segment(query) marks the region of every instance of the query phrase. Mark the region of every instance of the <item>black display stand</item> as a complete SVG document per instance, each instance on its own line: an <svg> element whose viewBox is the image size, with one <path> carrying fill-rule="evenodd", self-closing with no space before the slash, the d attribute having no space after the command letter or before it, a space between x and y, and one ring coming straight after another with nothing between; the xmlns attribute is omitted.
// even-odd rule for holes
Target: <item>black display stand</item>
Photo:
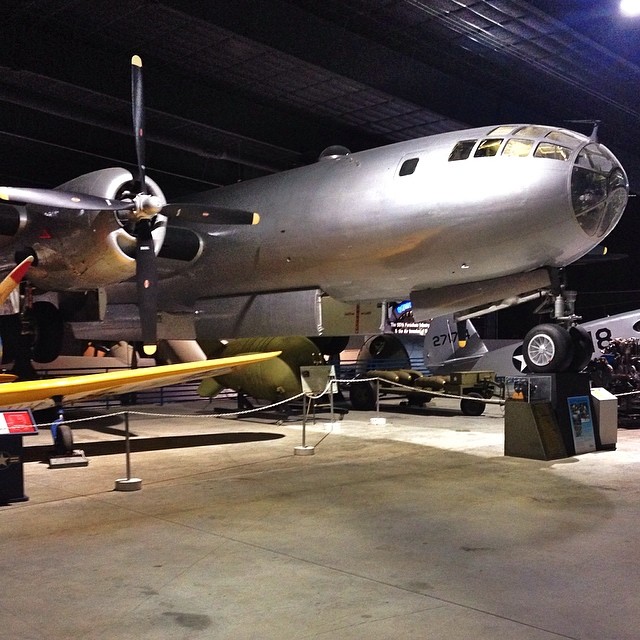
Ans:
<svg viewBox="0 0 640 640"><path fill-rule="evenodd" d="M0 504L6 504L14 502L26 501L28 498L24 492L23 454L22 435L0 435Z"/></svg>
<svg viewBox="0 0 640 640"><path fill-rule="evenodd" d="M586 398L589 404L590 396L589 374L575 373L551 374L551 399L546 401L528 402L517 400L507 400L505 407L505 455L545 460L549 460L569 457L576 454L575 441L575 430L570 409L570 399L579 398Z"/></svg>
<svg viewBox="0 0 640 640"><path fill-rule="evenodd" d="M37 427L30 410L0 412L0 505L29 500L24 491L23 452L22 436L38 434Z"/></svg>

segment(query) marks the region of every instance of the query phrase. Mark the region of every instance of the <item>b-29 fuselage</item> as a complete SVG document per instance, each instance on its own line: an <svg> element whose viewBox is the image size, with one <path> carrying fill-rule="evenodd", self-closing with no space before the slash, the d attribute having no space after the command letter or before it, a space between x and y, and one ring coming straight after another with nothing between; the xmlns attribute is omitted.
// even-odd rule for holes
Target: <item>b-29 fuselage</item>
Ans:
<svg viewBox="0 0 640 640"><path fill-rule="evenodd" d="M607 148L583 135L563 129L531 125L502 125L441 134L361 152L324 157L315 164L190 196L189 202L259 212L260 224L253 226L221 226L202 220L160 219L154 234L160 258L159 310L184 314L201 310L199 321L224 300L314 289L340 301L353 301L413 298L423 300L424 313L461 311L470 306L485 305L544 285L541 270L565 266L591 250L615 227L626 205L629 187L623 168ZM107 286L108 302L136 304L134 285L108 286L131 278L135 272L130 229L114 211L74 212L76 222L44 208L31 205L21 210L20 225L10 220L0 228L11 229L10 254L18 248L34 254L38 262L31 275L32 283L44 290L85 290ZM79 177L64 187L106 198L118 198L131 175L122 169L110 169ZM238 330L238 334L256 333L258 328ZM153 192L163 196L154 183Z"/></svg>

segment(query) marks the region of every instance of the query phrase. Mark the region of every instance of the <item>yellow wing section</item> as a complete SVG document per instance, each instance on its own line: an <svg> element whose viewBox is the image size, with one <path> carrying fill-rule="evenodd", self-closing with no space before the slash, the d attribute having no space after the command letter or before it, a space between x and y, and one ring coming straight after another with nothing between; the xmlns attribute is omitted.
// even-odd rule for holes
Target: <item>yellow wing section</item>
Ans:
<svg viewBox="0 0 640 640"><path fill-rule="evenodd" d="M81 375L68 377L4 383L0 385L0 408L7 410L28 408L41 409L56 405L54 398L61 398L64 404L70 404L77 401L110 395L128 393L183 382L213 374L218 375L226 373L237 367L263 361L278 356L280 351L261 354L249 354L238 356L178 364L112 371L104 373Z"/></svg>

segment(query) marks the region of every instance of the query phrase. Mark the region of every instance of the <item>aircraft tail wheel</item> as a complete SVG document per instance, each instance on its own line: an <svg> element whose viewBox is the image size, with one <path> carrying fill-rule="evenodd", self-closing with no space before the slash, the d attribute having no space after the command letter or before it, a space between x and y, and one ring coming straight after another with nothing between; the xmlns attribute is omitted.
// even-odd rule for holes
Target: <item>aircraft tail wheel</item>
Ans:
<svg viewBox="0 0 640 640"><path fill-rule="evenodd" d="M588 332L583 328L579 326L574 326L569 329L569 333L574 347L574 355L568 370L574 372L579 372L585 369L591 361L593 357L594 349L592 340Z"/></svg>
<svg viewBox="0 0 640 640"><path fill-rule="evenodd" d="M574 358L575 349L569 331L560 325L552 324L543 324L535 327L528 332L523 343L523 356L530 371L534 373L556 373L566 371Z"/></svg>
<svg viewBox="0 0 640 640"><path fill-rule="evenodd" d="M62 454L73 451L73 436L71 428L65 424L57 425L55 443L55 448L57 453Z"/></svg>
<svg viewBox="0 0 640 640"><path fill-rule="evenodd" d="M373 382L357 382L351 383L349 390L349 399L354 410L367 411L375 410L376 406L376 393Z"/></svg>
<svg viewBox="0 0 640 640"><path fill-rule="evenodd" d="M463 414L469 416L481 416L486 407L486 403L481 401L483 397L480 393L474 392L469 392L460 402L460 408Z"/></svg>

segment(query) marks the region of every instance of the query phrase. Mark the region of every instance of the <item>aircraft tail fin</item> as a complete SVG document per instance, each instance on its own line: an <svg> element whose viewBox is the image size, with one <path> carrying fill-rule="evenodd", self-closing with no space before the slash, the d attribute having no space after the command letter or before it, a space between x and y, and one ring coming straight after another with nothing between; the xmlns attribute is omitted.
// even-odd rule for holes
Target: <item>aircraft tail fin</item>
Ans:
<svg viewBox="0 0 640 640"><path fill-rule="evenodd" d="M424 349L424 361L426 366L431 372L444 373L461 370L469 370L480 357L489 351L470 320L457 322L452 315L436 317L431 322L425 338Z"/></svg>

